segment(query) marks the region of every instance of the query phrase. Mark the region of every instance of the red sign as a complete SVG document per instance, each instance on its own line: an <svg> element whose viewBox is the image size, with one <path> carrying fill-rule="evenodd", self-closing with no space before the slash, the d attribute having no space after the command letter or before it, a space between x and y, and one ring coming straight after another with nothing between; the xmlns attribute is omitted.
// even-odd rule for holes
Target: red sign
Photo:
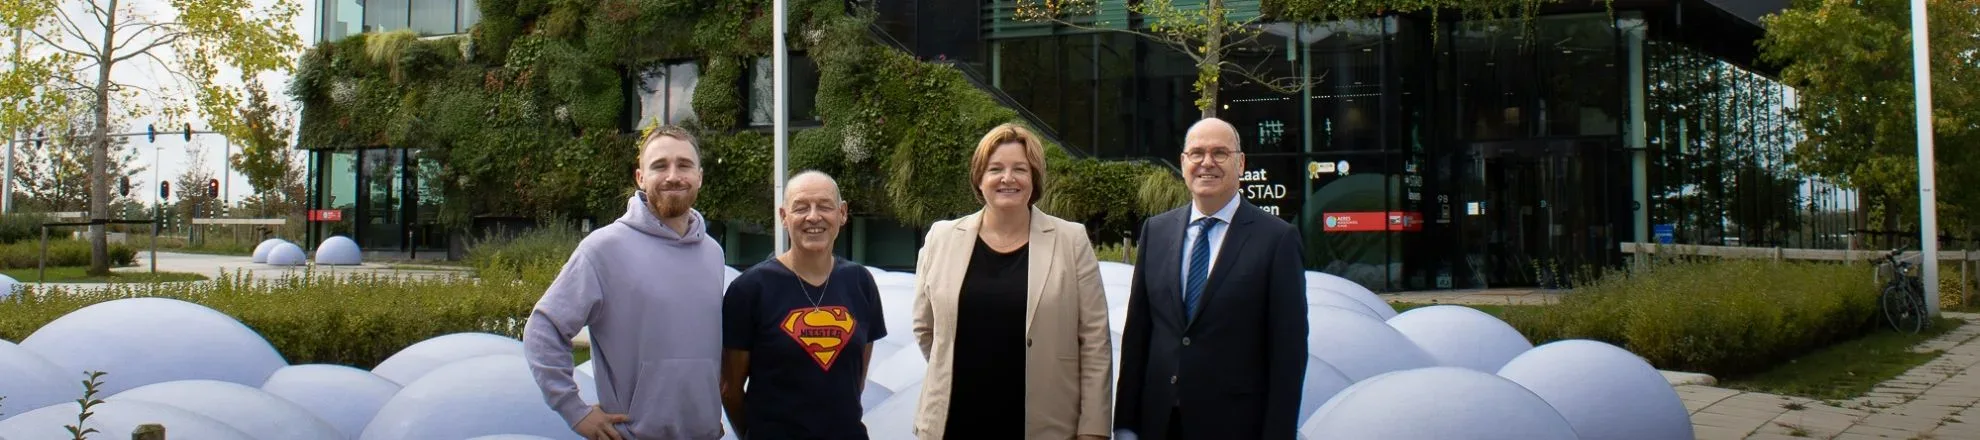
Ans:
<svg viewBox="0 0 1980 440"><path fill-rule="evenodd" d="M1423 220L1421 214L1412 212L1344 212L1340 213L1323 213L1323 232L1377 232L1390 231L1414 232L1422 230Z"/></svg>
<svg viewBox="0 0 1980 440"><path fill-rule="evenodd" d="M336 222L342 220L342 211L335 209L320 209L318 210L310 210L308 213L308 220L315 222Z"/></svg>

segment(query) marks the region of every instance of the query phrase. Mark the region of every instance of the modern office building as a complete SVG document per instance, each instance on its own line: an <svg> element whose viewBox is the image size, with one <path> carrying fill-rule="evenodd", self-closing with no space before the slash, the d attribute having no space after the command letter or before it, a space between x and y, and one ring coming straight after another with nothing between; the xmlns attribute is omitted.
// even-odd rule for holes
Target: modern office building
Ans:
<svg viewBox="0 0 1980 440"><path fill-rule="evenodd" d="M1347 277L1378 291L1562 285L1574 272L1619 264L1624 241L1842 248L1853 204L1845 190L1801 177L1785 159L1800 133L1786 111L1795 105L1793 91L1770 78L1774 70L1756 61L1762 16L1786 8L1787 0L1571 0L1547 6L1533 19L1471 20L1454 13L1389 15L1320 23L1265 22L1255 42L1232 53L1235 61L1306 87L1274 89L1227 73L1215 111L1239 127L1246 156L1243 196L1302 228L1309 267ZM882 31L903 49L930 60L945 59L984 79L1064 144L1100 157L1178 162L1183 131L1200 116L1191 87L1197 70L1186 55L1134 35L1012 19L1011 1L874 0ZM422 180L444 165L421 157L416 146L315 151L311 156L315 207L342 210L346 221L320 223L320 233L353 234L367 250L442 249L450 242L429 220L443 200ZM464 32L477 20L471 0L322 0L322 38L333 39L357 32L410 28L429 34ZM696 84L694 65L683 65L646 80L640 92L642 120L688 112L685 98ZM852 240L916 240L922 235L911 228L876 226ZM1258 1L1232 1L1238 15L1258 14ZM1126 11L1101 11L1122 26L1136 22ZM794 78L793 102L802 107L806 85ZM768 97L749 96L752 120Z"/></svg>

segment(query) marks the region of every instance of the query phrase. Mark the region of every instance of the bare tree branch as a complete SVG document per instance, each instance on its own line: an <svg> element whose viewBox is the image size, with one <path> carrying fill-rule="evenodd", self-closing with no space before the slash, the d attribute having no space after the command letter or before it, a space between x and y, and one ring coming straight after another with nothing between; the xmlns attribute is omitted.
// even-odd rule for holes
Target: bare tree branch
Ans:
<svg viewBox="0 0 1980 440"><path fill-rule="evenodd" d="M166 23L147 23L133 24L133 26L140 25L145 26L128 34L123 34L122 39L127 42L136 39L145 32L167 27L184 25L183 23L175 22L170 22ZM125 46L120 44L112 51L120 51Z"/></svg>
<svg viewBox="0 0 1980 440"><path fill-rule="evenodd" d="M149 57L159 64L167 72L181 82L180 86L186 86L198 82L189 76L175 69L168 68L172 65L148 51L134 53L137 54L142 54Z"/></svg>
<svg viewBox="0 0 1980 440"><path fill-rule="evenodd" d="M44 43L60 51L88 59L92 59L99 56L98 54L87 53L67 48L56 43L40 33L39 31L29 31L28 34L32 35Z"/></svg>
<svg viewBox="0 0 1980 440"><path fill-rule="evenodd" d="M83 35L81 28L72 19L65 11L58 7L54 9L60 19L58 27L67 32L80 41L95 52L100 52L101 48L96 45ZM93 54L89 56L97 56Z"/></svg>
<svg viewBox="0 0 1980 440"><path fill-rule="evenodd" d="M91 7L93 16L101 27L110 27L106 21L108 18L113 16L112 12L104 10L95 0L91 0L87 2Z"/></svg>
<svg viewBox="0 0 1980 440"><path fill-rule="evenodd" d="M1305 89L1318 86L1324 79L1325 75L1315 75L1309 79L1293 76L1270 78L1258 71L1229 61L1223 63L1223 70L1230 72L1265 87L1274 93L1283 94L1293 94Z"/></svg>
<svg viewBox="0 0 1980 440"><path fill-rule="evenodd" d="M112 48L112 53L124 53L124 49L134 42L141 40L136 38L137 34L133 34L124 36L119 44ZM168 38L175 39L187 33L184 32L171 32L164 35L159 36L151 41L155 42L164 40ZM155 45L148 47L142 50L148 50L155 47ZM148 27L143 30L155 29L151 27Z"/></svg>
<svg viewBox="0 0 1980 440"><path fill-rule="evenodd" d="M175 33L152 43L134 52L125 54L114 59L112 63L124 61L133 58L139 54L150 55L150 50L161 46L169 44L177 40L182 34ZM157 57L153 56L154 60Z"/></svg>

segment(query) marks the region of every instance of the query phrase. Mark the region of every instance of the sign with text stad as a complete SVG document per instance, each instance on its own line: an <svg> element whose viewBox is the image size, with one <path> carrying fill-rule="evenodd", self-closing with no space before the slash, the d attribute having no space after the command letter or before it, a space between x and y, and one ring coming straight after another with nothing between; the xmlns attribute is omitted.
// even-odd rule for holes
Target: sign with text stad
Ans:
<svg viewBox="0 0 1980 440"><path fill-rule="evenodd" d="M1421 214L1414 212L1331 212L1323 214L1323 232L1380 232L1389 231L1412 232L1421 231L1424 222Z"/></svg>
<svg viewBox="0 0 1980 440"><path fill-rule="evenodd" d="M336 222L342 220L342 211L337 209L319 209L308 211L308 220L314 222Z"/></svg>

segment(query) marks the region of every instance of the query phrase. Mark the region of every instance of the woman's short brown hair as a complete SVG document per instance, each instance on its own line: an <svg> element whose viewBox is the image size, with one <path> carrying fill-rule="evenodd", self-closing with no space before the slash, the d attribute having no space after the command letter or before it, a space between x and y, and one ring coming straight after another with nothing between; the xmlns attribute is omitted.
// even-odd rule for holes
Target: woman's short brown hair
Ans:
<svg viewBox="0 0 1980 440"><path fill-rule="evenodd" d="M970 165L970 184L971 192L980 203L987 203L981 192L980 186L991 156L999 146L1010 143L1018 143L1022 149L1024 156L1029 163L1031 181L1033 186L1029 200L1029 204L1036 204L1041 198L1046 186L1046 167L1043 146L1038 137L1025 127L1015 123L1004 123L992 129L979 142L971 158Z"/></svg>

